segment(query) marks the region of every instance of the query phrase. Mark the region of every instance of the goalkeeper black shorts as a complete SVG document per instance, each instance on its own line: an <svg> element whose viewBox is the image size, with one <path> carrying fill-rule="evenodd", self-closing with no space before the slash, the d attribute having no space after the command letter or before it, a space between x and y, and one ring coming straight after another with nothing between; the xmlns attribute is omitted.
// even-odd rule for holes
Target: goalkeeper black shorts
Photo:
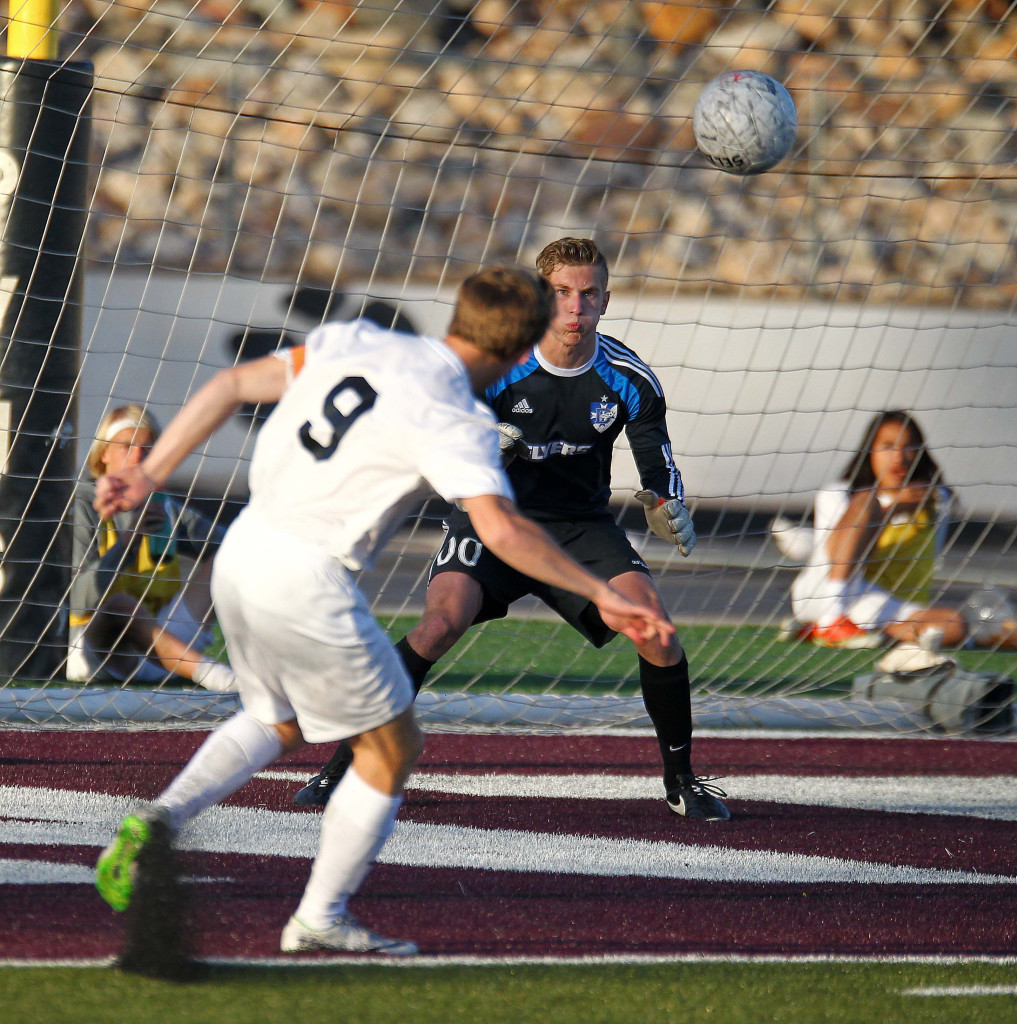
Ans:
<svg viewBox="0 0 1017 1024"><path fill-rule="evenodd" d="M431 565L429 581L443 572L461 572L476 580L484 590L482 606L473 624L504 617L510 605L525 596L536 596L598 649L617 635L604 624L595 605L579 595L542 583L515 570L486 550L478 538L466 513L456 510L443 523L445 534L442 544ZM592 573L609 580L623 573L637 571L650 575L650 570L629 542L625 532L609 518L584 522L544 522L540 524L568 554Z"/></svg>

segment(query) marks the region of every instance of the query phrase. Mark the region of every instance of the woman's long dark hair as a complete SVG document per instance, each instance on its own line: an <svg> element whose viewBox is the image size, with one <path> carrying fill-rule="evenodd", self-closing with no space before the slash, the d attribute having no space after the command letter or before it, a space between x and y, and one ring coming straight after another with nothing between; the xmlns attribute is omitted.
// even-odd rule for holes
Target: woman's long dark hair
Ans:
<svg viewBox="0 0 1017 1024"><path fill-rule="evenodd" d="M861 446L851 459L841 479L846 481L851 491L874 487L876 482L871 463L871 451L877 433L884 424L893 424L911 431L919 451L911 472L911 480L931 484L942 484L942 470L929 452L922 430L909 412L902 410L888 410L875 415L867 427Z"/></svg>

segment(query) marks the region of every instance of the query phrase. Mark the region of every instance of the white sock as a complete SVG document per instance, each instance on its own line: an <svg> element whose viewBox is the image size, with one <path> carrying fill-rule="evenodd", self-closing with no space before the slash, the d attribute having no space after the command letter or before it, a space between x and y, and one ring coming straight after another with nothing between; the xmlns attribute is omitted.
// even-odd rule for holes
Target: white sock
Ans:
<svg viewBox="0 0 1017 1024"><path fill-rule="evenodd" d="M228 665L209 659L202 659L195 667L193 671L193 681L206 689L216 692L227 692L237 690L237 681L232 669Z"/></svg>
<svg viewBox="0 0 1017 1024"><path fill-rule="evenodd" d="M303 897L294 915L307 927L316 930L327 930L345 911L349 897L357 890L394 827L396 817L403 795L390 796L370 787L351 767L329 800L323 815L319 848Z"/></svg>
<svg viewBox="0 0 1017 1024"><path fill-rule="evenodd" d="M245 711L241 711L216 729L193 756L183 770L154 803L168 811L170 829L176 831L190 818L234 792L247 782L259 771L278 758L283 751L283 745L273 726L262 723Z"/></svg>

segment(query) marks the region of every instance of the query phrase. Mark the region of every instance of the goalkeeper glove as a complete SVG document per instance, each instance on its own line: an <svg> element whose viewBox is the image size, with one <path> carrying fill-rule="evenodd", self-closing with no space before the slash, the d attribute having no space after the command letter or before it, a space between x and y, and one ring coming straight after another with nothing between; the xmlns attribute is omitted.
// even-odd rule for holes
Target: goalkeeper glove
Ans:
<svg viewBox="0 0 1017 1024"><path fill-rule="evenodd" d="M508 466L517 456L528 452L528 448L522 440L523 434L521 430L514 425L502 422L497 424L497 429L499 433L499 446L503 467Z"/></svg>
<svg viewBox="0 0 1017 1024"><path fill-rule="evenodd" d="M687 557L695 546L697 540L691 515L679 499L667 499L660 497L652 490L642 490L635 493L635 497L644 507L644 511L648 525L657 536L669 541L677 546L682 556Z"/></svg>

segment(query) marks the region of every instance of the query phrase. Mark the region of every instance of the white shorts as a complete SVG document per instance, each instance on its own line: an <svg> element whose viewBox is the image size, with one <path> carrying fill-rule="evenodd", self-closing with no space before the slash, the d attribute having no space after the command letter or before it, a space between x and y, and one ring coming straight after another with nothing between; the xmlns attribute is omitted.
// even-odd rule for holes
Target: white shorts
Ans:
<svg viewBox="0 0 1017 1024"><path fill-rule="evenodd" d="M89 623L70 628L66 678L74 682L89 682L98 675L120 680L128 679L148 683L157 683L165 680L170 674L157 660L146 657L139 652L136 656L136 667L124 673L116 666L122 666L128 653L118 651L117 659L110 659L92 647L88 635ZM197 620L187 605L182 589L155 617L162 627L192 648L204 652L214 640L212 629Z"/></svg>
<svg viewBox="0 0 1017 1024"><path fill-rule="evenodd" d="M792 586L792 608L795 618L801 623L812 624L823 620L836 604L857 627L870 632L882 632L890 623L907 621L925 607L913 602L903 601L860 576L853 577L846 582L842 592L839 587L830 592L827 584L827 572L821 567L810 567L802 572Z"/></svg>
<svg viewBox="0 0 1017 1024"><path fill-rule="evenodd" d="M231 526L213 564L212 596L245 710L265 724L276 724L295 718L307 742L329 742L360 734L391 721L412 704L414 692L402 660L371 614L352 577L337 559L286 531L262 522L248 507Z"/></svg>

